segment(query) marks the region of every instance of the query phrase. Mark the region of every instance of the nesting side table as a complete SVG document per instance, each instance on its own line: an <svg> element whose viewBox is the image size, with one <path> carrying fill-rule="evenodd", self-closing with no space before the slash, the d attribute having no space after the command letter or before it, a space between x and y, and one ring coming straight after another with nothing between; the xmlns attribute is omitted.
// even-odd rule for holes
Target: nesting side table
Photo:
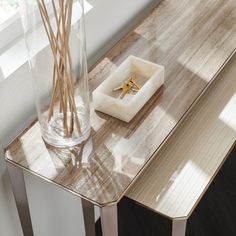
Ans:
<svg viewBox="0 0 236 236"><path fill-rule="evenodd" d="M235 55L205 94L201 98L197 104L193 107L187 116L182 122L156 155L152 162L139 178L132 186L126 195L130 199L156 213L172 221L172 236L184 236L185 234L187 221L205 193L221 167L236 144L236 81L235 77L236 69L236 55Z"/></svg>
<svg viewBox="0 0 236 236"><path fill-rule="evenodd" d="M10 144L5 148L5 156L24 233L27 236L33 235L23 177L23 171L27 171L81 198L84 213L86 236L95 236L94 219L94 205L100 206L101 212L103 236L118 236L117 217L117 204L145 169L155 159L155 155L195 104L200 97L209 87L217 75L234 53L236 42L235 14L236 2L229 0L225 1L201 0L197 2L177 0L164 0L147 19L118 43L90 73L90 87L92 91L131 54L164 66L165 70L165 83L133 119L129 124L99 112L95 112L91 104L91 117L92 133L91 138L82 145L74 148L60 149L47 146L42 140L38 122L32 124L25 130Z"/></svg>

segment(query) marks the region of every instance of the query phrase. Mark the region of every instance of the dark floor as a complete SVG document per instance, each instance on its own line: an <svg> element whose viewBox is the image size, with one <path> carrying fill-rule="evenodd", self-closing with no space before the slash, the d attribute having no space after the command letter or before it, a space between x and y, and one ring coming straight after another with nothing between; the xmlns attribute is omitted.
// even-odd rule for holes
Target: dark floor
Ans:
<svg viewBox="0 0 236 236"><path fill-rule="evenodd" d="M186 236L236 236L236 146L221 169L197 207L188 221L187 226L187 231ZM123 198L118 206L119 224L119 236L171 236L171 222L168 220L138 205L127 198ZM100 222L97 222L97 235L101 236L101 231Z"/></svg>

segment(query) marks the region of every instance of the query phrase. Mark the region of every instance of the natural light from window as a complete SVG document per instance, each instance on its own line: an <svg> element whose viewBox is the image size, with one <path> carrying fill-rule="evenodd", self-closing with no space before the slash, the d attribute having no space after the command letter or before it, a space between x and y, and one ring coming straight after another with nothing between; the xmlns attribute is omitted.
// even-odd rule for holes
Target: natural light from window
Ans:
<svg viewBox="0 0 236 236"><path fill-rule="evenodd" d="M5 22L13 17L17 12L17 10L19 6L19 1L17 0L3 0L3 1L1 0L0 3L0 25L1 25Z"/></svg>
<svg viewBox="0 0 236 236"><path fill-rule="evenodd" d="M20 10L21 0L0 0L0 82L7 78L15 72L19 68L26 63L28 58L23 37L23 29L20 17ZM43 37L46 36L38 31L40 40L41 38L41 43L37 45L36 51L42 50L44 48L48 45L48 40ZM84 3L84 9L86 15L89 11L94 7L85 0ZM72 23L79 19L76 13L73 21L72 19ZM78 7L76 3L73 4L75 13ZM11 61L11 63L8 62Z"/></svg>
<svg viewBox="0 0 236 236"><path fill-rule="evenodd" d="M223 111L221 113L219 117L221 121L222 121L231 128L235 131L236 131L236 121L235 117L236 111L236 105L235 107L236 101L236 92L225 106Z"/></svg>

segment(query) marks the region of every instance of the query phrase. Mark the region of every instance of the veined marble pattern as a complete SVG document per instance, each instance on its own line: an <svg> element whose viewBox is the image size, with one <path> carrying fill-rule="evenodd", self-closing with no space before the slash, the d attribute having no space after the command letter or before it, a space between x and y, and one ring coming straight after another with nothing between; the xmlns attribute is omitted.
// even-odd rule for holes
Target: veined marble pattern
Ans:
<svg viewBox="0 0 236 236"><path fill-rule="evenodd" d="M162 146L149 166L132 186L127 196L152 210L165 215L171 218L189 217L196 206L223 164L231 150L236 143L236 66L236 55L235 55L205 94L201 98L199 102L193 107L187 116L163 146Z"/></svg>
<svg viewBox="0 0 236 236"><path fill-rule="evenodd" d="M212 82L225 63L233 55L236 45L236 0L164 0L144 22L119 42L90 73L90 87L93 91L122 61L130 55L134 55L158 64L165 66L165 86L155 94L133 120L128 124L104 114L94 111L91 106L92 138L81 147L77 147L70 149L57 149L46 146L40 136L40 131L37 123L24 132L6 148L6 156L7 160L55 184L100 206L119 201L144 168L155 159L155 154L183 117Z"/></svg>

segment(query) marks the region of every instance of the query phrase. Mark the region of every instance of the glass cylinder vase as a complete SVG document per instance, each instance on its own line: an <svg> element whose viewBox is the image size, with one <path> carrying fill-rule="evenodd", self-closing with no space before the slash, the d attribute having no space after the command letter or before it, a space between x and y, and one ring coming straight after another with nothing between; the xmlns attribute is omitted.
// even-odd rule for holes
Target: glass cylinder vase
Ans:
<svg viewBox="0 0 236 236"><path fill-rule="evenodd" d="M25 34L25 39L28 52L30 68L32 72L37 112L41 128L42 137L48 143L54 146L61 147L65 147L77 145L87 139L90 133L89 94L86 49L84 19L84 0L24 0L21 8L21 12Z"/></svg>

